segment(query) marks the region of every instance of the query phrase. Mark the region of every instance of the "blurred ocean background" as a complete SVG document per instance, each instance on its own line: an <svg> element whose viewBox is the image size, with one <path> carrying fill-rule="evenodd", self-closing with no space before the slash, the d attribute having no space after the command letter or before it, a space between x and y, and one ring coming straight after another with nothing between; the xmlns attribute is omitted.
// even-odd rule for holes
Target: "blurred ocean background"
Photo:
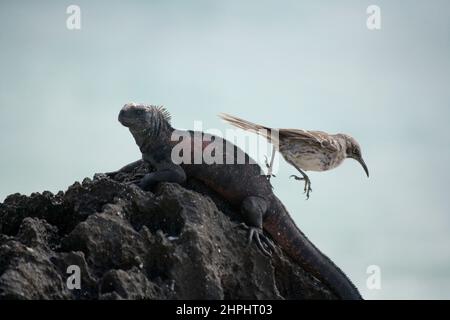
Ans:
<svg viewBox="0 0 450 320"><path fill-rule="evenodd" d="M450 154L450 1L380 1L350 0L338 1L210 1L2 1L0 5L0 202L9 194L65 190L71 184L95 173L114 170L140 157L139 151L128 131L117 122L117 113L124 103L131 101L164 105L170 110L175 128L192 128L195 121L202 120L204 128L229 129L216 115L221 111L270 126L311 129L352 134L361 144L371 175L368 180L358 162L349 159L338 169L325 173L310 173L313 191L310 200L305 201L301 183L287 178L296 171L282 161L273 183L277 194L285 204L299 226L321 250L331 257L352 279L367 299L415 299L450 298L450 200L448 191ZM381 30L371 31L366 28L367 8L371 3L381 7ZM81 30L68 30L66 9L71 3L81 7ZM369 265L379 266L381 271L381 290L371 290L366 285Z"/></svg>

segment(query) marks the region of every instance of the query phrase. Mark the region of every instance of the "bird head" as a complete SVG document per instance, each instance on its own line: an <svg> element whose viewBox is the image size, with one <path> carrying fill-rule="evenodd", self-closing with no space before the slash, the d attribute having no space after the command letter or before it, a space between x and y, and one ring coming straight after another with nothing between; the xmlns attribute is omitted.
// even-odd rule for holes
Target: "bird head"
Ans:
<svg viewBox="0 0 450 320"><path fill-rule="evenodd" d="M361 148L359 144L353 137L346 135L344 135L346 142L346 152L347 158L351 158L354 159L360 163L368 177L369 177L369 171L362 156Z"/></svg>

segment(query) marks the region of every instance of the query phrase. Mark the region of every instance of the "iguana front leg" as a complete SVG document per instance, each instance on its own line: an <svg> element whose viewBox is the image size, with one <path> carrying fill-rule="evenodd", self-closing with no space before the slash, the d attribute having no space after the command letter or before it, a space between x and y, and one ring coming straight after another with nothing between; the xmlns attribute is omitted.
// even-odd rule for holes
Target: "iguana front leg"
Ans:
<svg viewBox="0 0 450 320"><path fill-rule="evenodd" d="M186 175L184 171L181 167L177 165L173 165L173 166L152 172L147 174L137 183L140 188L146 191L151 189L159 182L173 182L181 184L186 181Z"/></svg>
<svg viewBox="0 0 450 320"><path fill-rule="evenodd" d="M121 172L125 173L129 173L130 172L139 166L143 163L143 160L141 159L138 160L133 162L127 165L116 171L104 173L110 177L115 175L116 174Z"/></svg>
<svg viewBox="0 0 450 320"><path fill-rule="evenodd" d="M241 212L248 227L246 227L249 231L249 235L248 244L251 244L252 240L255 239L257 245L260 250L265 254L270 256L272 251L274 251L274 246L270 240L264 235L263 230L263 219L264 215L267 211L268 205L266 200L260 197L254 196L249 197L245 198L241 205Z"/></svg>

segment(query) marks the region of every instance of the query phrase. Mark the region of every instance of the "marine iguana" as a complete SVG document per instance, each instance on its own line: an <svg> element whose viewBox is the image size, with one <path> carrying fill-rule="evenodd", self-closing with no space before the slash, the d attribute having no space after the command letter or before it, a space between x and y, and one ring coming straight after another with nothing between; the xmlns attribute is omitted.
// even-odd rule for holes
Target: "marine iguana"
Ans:
<svg viewBox="0 0 450 320"><path fill-rule="evenodd" d="M197 179L216 192L232 205L239 209L249 231L248 244L254 239L262 253L269 254L273 249L273 243L264 234L263 229L292 259L325 284L341 299L363 299L357 289L345 274L326 256L315 247L295 224L282 202L274 195L271 184L262 173L261 168L242 150L224 139L200 132L177 130L170 125L170 114L162 107L133 104L126 104L121 110L118 119L120 123L129 129L142 153L142 159L125 166L116 172L128 172L144 162L155 170L145 175L137 184L143 189L148 190L159 182L172 182L183 184L188 177ZM190 150L190 155L185 153L193 159L213 144L223 150L223 163L186 163L176 164L172 159L172 150L177 144L183 151ZM224 161L234 159L231 164ZM181 141L172 137L182 137ZM237 163L244 158L244 163Z"/></svg>

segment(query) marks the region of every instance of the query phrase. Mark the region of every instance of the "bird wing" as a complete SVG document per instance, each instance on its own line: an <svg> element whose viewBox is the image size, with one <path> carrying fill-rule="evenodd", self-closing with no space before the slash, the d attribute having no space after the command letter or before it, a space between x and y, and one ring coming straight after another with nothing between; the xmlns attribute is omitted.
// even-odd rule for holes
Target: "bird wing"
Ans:
<svg viewBox="0 0 450 320"><path fill-rule="evenodd" d="M336 141L328 134L324 132L320 131L313 131L297 129L279 129L279 133L280 139L284 138L294 140L301 140L307 143L314 144L321 147L321 148L325 148L331 151L338 151L339 147Z"/></svg>

